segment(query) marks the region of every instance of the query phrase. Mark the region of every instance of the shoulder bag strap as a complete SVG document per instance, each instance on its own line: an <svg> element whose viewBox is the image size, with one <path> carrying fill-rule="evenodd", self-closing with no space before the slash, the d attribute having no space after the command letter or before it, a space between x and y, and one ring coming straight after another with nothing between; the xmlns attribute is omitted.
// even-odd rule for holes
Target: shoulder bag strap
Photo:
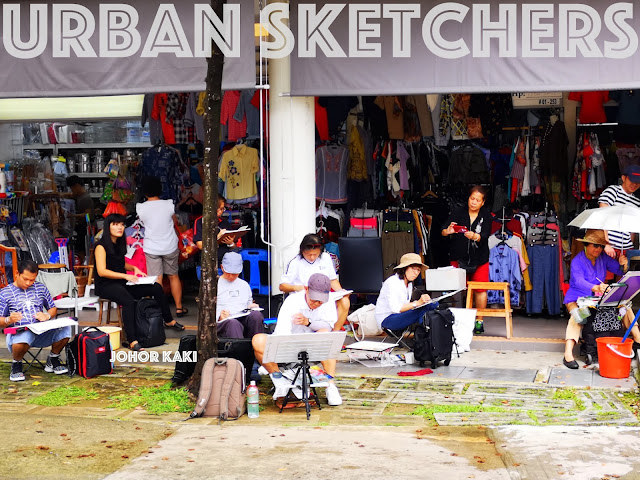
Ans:
<svg viewBox="0 0 640 480"><path fill-rule="evenodd" d="M213 378L213 374L216 358L211 358L206 361L203 367L201 375L201 381L198 401L193 411L188 418L195 418L202 415L209 400L211 395Z"/></svg>
<svg viewBox="0 0 640 480"><path fill-rule="evenodd" d="M220 420L227 420L228 418L229 398L231 391L233 383L235 380L237 365L237 361L229 362L225 359L227 367L221 390L220 407Z"/></svg>

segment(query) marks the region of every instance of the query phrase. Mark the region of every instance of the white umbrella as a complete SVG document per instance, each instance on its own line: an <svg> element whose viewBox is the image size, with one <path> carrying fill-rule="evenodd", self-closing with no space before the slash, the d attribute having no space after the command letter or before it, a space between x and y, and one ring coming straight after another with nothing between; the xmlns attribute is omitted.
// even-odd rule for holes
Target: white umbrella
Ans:
<svg viewBox="0 0 640 480"><path fill-rule="evenodd" d="M569 225L584 229L597 229L610 230L631 233L640 233L640 208L626 205L620 205L611 207L590 209L586 210L577 216Z"/></svg>

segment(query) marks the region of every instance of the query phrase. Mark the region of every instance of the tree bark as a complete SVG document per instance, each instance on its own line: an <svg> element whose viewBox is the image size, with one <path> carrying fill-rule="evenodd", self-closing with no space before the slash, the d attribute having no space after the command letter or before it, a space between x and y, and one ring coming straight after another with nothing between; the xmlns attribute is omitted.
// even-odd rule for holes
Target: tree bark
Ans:
<svg viewBox="0 0 640 480"><path fill-rule="evenodd" d="M218 160L220 129L220 120L222 93L221 88L224 57L213 41L211 57L207 58L206 95L206 104L204 117L205 133L204 153L203 204L202 232L203 236L203 250L201 260L201 281L199 299L197 340L198 358L195 370L187 386L188 390L194 395L198 394L203 364L208 359L217 355L217 344L216 305L218 270L217 250L218 246L216 233L218 222L217 212L218 200ZM211 0L211 6L218 17L222 19L225 0Z"/></svg>

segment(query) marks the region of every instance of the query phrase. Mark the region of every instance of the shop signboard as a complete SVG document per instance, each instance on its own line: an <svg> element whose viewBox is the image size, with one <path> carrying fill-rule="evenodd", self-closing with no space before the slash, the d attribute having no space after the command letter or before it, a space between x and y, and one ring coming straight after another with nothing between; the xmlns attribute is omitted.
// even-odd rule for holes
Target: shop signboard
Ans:
<svg viewBox="0 0 640 480"><path fill-rule="evenodd" d="M546 108L558 108L563 106L563 92L520 92L518 93L512 93L512 97L513 107L519 109Z"/></svg>
<svg viewBox="0 0 640 480"><path fill-rule="evenodd" d="M137 0L133 2L119 2L112 0L88 0L81 3L69 3L59 0L33 2L21 1L3 3L0 9L0 24L2 28L2 42L0 48L0 98L13 97L84 96L204 90L210 44L213 40L225 54L222 89L241 89L255 87L254 0L226 0L222 18L218 18L211 9L210 2L186 1L168 3L163 0Z"/></svg>
<svg viewBox="0 0 640 480"><path fill-rule="evenodd" d="M599 0L584 2L530 0L523 2L488 0L465 2L442 2L438 0L375 3L365 0L291 0L288 13L291 35L283 34L281 40L268 47L268 55L277 55L283 52L291 56L291 95L383 95L463 92L468 93L606 90L637 88L640 73L638 33L640 29L640 5L636 2L622 2ZM268 23L264 28L274 31Z"/></svg>

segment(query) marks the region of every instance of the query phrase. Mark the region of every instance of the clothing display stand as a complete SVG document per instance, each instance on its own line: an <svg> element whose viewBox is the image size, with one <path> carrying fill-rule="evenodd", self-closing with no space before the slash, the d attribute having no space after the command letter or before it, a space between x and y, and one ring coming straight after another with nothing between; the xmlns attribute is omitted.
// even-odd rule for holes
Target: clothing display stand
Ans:
<svg viewBox="0 0 640 480"><path fill-rule="evenodd" d="M310 420L310 400L315 400L319 409L321 409L320 403L310 371L309 361L320 361L337 358L341 350L346 336L346 332L320 332L322 333L283 335L271 335L267 337L263 359L263 363L297 363L294 367L295 375L288 387L288 391L283 402L280 412L285 408L292 394L292 390L296 385L297 378L301 375L302 385L302 400L305 405L307 420ZM311 389L311 398L309 395Z"/></svg>

